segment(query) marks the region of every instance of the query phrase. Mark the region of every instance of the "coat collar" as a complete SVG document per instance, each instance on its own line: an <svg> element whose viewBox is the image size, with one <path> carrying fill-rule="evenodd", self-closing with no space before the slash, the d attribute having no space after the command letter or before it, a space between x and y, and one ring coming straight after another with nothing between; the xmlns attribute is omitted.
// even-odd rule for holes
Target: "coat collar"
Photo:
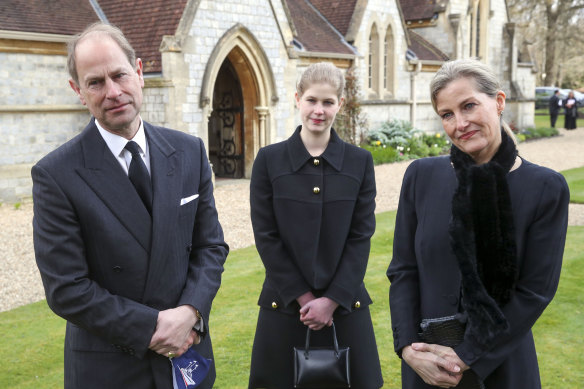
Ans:
<svg viewBox="0 0 584 389"><path fill-rule="evenodd" d="M181 194L178 154L157 128L144 121L144 128L149 144L151 172L153 187L153 216L149 214L122 168L112 153L93 121L86 127L82 135L81 145L84 158L84 167L76 169L80 175L120 221L134 236L147 251L153 250L158 251L158 238L152 243L152 233L159 233L155 237L161 236L160 231L172 230L173 215L177 212Z"/></svg>
<svg viewBox="0 0 584 389"><path fill-rule="evenodd" d="M151 227L152 221L149 214L132 185L126 174L112 153L92 120L81 135L81 146L84 159L84 167L76 168L77 172L103 202L143 247L146 251L150 251Z"/></svg>
<svg viewBox="0 0 584 389"><path fill-rule="evenodd" d="M305 147L300 136L300 132L303 126L298 126L287 142L287 146L293 171L298 171L309 159L313 158L308 152ZM329 142L324 152L320 157L327 161L335 170L339 171L342 169L344 152L345 146L345 142L340 139L335 130L331 128L331 134Z"/></svg>

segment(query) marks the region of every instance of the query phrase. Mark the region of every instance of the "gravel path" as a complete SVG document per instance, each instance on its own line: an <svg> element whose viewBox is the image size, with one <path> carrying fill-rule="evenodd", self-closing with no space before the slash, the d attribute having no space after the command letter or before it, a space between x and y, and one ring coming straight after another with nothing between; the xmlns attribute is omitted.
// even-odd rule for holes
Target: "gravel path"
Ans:
<svg viewBox="0 0 584 389"><path fill-rule="evenodd" d="M32 239L32 202L28 200L21 204L17 210L14 205L0 205L0 311L8 310L16 307L43 299L44 292L34 258ZM220 221L224 229L226 240L232 250L254 244L249 214L249 180L226 180L218 179L216 185L215 195ZM573 131L560 130L561 136L552 138L519 144L519 152L521 156L530 161L559 171L584 166L584 128ZM377 196L377 213L397 208L402 177L410 161L376 166ZM584 225L584 205L570 204L569 225Z"/></svg>

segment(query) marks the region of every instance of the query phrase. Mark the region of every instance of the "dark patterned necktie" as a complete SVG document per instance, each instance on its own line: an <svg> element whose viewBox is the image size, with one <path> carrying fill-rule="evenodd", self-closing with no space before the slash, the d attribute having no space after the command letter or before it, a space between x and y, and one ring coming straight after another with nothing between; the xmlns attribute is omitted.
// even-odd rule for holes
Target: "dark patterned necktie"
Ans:
<svg viewBox="0 0 584 389"><path fill-rule="evenodd" d="M149 212L151 213L152 205L152 188L150 176L146 166L139 152L139 147L135 141L129 141L124 148L132 153L132 159L128 171L129 178L143 202Z"/></svg>

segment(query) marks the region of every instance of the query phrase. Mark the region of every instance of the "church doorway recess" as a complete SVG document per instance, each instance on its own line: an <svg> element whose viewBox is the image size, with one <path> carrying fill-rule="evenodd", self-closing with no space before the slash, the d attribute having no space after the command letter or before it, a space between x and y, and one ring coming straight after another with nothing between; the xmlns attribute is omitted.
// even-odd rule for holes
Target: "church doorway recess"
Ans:
<svg viewBox="0 0 584 389"><path fill-rule="evenodd" d="M244 174L244 161L245 149L243 113L243 100L241 86L238 76L229 59L225 58L221 66L215 84L213 94L213 108L208 123L209 158L212 164L216 177L242 178Z"/></svg>
<svg viewBox="0 0 584 389"><path fill-rule="evenodd" d="M209 156L216 177L250 178L254 159L260 147L270 144L271 105L276 104L278 100L273 73L264 51L253 35L242 24L237 24L224 34L209 57L203 78L200 102L204 117L208 117L208 121L205 125L208 137Z"/></svg>

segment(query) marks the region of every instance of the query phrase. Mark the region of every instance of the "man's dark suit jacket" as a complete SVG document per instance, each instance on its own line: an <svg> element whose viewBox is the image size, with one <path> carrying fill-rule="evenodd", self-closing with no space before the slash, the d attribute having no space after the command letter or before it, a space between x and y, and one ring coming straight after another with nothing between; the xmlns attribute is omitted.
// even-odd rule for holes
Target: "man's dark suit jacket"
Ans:
<svg viewBox="0 0 584 389"><path fill-rule="evenodd" d="M207 327L212 301L220 285L224 262L228 253L214 203L211 171L202 141L197 137L143 123L149 146L153 192L153 216L149 214L127 176L99 133L93 119L82 133L42 159L32 169L34 208L34 243L37 263L45 289L48 304L55 313L67 320L65 347L65 388L173 388L169 359L148 349L157 321L158 311L188 304L199 310ZM207 335L195 348L202 355L212 359L211 339ZM202 387L212 387L215 376L213 368ZM193 200L181 206L180 200L197 194Z"/></svg>
<svg viewBox="0 0 584 389"><path fill-rule="evenodd" d="M553 115L558 115L559 112L561 107L559 105L560 98L555 94L551 96L549 100L549 113Z"/></svg>

